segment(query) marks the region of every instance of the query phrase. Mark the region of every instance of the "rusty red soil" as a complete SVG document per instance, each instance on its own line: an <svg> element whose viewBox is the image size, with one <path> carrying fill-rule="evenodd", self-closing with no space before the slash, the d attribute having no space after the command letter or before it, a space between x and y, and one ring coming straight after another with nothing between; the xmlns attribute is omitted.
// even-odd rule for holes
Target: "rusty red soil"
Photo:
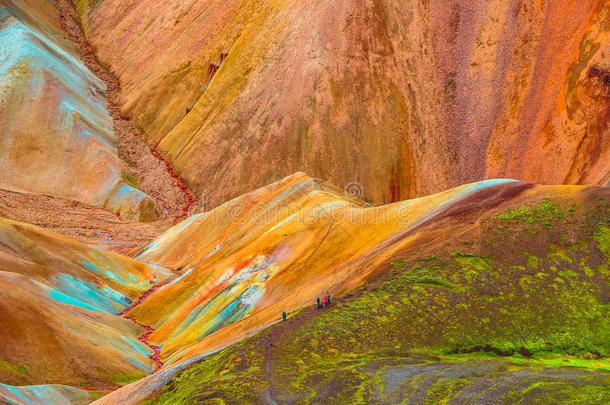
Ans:
<svg viewBox="0 0 610 405"><path fill-rule="evenodd" d="M157 149L153 147L151 150L152 155L160 161L164 163L167 171L170 176L175 180L179 187L185 195L187 200L187 204L183 208L181 215L177 216L174 220L174 224L176 224L187 216L195 201L193 196L180 176L177 174L175 172L169 161L168 161L159 153Z"/></svg>
<svg viewBox="0 0 610 405"><path fill-rule="evenodd" d="M86 385L72 386L78 389L87 391L106 392L111 392L116 390L122 387L121 385L117 384L114 385L102 387L93 385Z"/></svg>
<svg viewBox="0 0 610 405"><path fill-rule="evenodd" d="M132 322L145 329L145 332L139 336L138 340L148 346L153 350L153 354L149 357L153 363L155 372L159 371L164 364L160 360L160 347L148 343L148 338L155 330L154 328L126 315L128 313L139 305L151 294L174 280L169 280L153 286L145 292L127 308L117 315ZM178 275L180 274L178 270L169 268L174 274Z"/></svg>
<svg viewBox="0 0 610 405"><path fill-rule="evenodd" d="M151 345L147 342L148 338L155 330L150 326L142 323L138 321L133 318L127 316L123 316L123 318L129 320L138 325L146 330L138 339L141 342L145 344L152 349L154 353L149 357L153 363L154 367L154 372L159 371L164 364L160 361L160 346Z"/></svg>

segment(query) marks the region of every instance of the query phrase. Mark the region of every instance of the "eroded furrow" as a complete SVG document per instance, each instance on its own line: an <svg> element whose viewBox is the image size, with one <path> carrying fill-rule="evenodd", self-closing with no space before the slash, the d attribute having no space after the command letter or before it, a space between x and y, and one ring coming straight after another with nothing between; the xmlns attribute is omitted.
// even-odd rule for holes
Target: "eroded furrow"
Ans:
<svg viewBox="0 0 610 405"><path fill-rule="evenodd" d="M154 285L128 307L117 315L134 323L139 326L145 329L145 332L139 336L138 340L153 350L153 354L149 357L153 363L154 372L160 370L163 364L160 360L160 347L148 343L148 338L155 330L154 328L139 321L134 318L126 315L131 311L141 304L147 297L167 284L172 281L170 280L166 282Z"/></svg>
<svg viewBox="0 0 610 405"><path fill-rule="evenodd" d="M60 14L62 27L70 40L74 43L82 61L93 73L107 85L106 97L108 110L113 120L113 128L117 138L118 155L124 163L121 169L126 181L135 185L154 199L162 210L162 215L176 219L184 218L190 211L194 203L194 197L188 190L185 184L174 171L170 163L161 156L145 139L140 129L129 118L121 112L120 91L120 81L98 61L93 49L86 39L78 20L78 14L70 0L57 0L56 4Z"/></svg>

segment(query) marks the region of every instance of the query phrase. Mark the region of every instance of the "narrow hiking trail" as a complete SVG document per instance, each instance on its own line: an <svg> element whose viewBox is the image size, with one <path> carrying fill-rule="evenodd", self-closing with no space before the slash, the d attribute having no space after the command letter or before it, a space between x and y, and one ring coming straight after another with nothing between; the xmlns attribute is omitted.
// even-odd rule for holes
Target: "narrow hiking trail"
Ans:
<svg viewBox="0 0 610 405"><path fill-rule="evenodd" d="M267 388L264 394L266 401L270 404L276 404L279 402L274 398L280 394L274 389L273 372L272 362L274 357L274 348L281 346L279 340L289 332L323 314L334 308L337 302L333 302L329 307L317 308L315 301L311 306L304 307L296 311L293 315L289 315L286 320L280 320L268 328L266 333L261 336L261 345L264 346L264 353L265 361L264 368L265 378L268 384ZM354 293L350 293L346 296L353 297Z"/></svg>
<svg viewBox="0 0 610 405"><path fill-rule="evenodd" d="M121 113L120 92L120 81L98 61L93 49L86 39L78 19L78 14L70 0L56 0L56 6L59 12L62 27L68 38L74 43L82 61L88 69L106 84L107 88L105 94L107 101L107 108L113 120L113 128L117 138L118 155L124 164L121 169L125 176L135 180L137 187L152 197L157 203L162 212L162 216L174 219L174 224L186 217L190 212L195 202L194 198L183 181L174 171L170 163L152 146L147 142L141 130L127 117Z"/></svg>
<svg viewBox="0 0 610 405"><path fill-rule="evenodd" d="M281 339L300 326L306 324L315 318L333 310L340 303L346 303L361 297L381 284L392 275L388 272L382 272L375 278L370 281L366 284L333 297L331 303L328 307L317 308L317 304L312 296L312 304L299 309L288 315L286 321L280 320L267 328L260 337L264 352L264 369L265 379L268 384L264 393L265 399L269 404L275 404L283 402L280 399L276 400L280 396L280 392L275 389L273 366L274 354L276 348L281 348L282 344ZM335 337L329 336L320 341L322 345Z"/></svg>

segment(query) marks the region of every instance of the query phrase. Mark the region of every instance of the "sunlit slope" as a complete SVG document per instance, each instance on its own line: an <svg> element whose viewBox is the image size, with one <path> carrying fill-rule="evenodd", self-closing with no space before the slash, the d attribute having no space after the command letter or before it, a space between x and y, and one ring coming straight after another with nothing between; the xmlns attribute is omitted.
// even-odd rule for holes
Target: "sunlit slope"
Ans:
<svg viewBox="0 0 610 405"><path fill-rule="evenodd" d="M97 250L59 235L31 225L0 219L0 324L0 381L12 385L23 385L55 383L99 387L114 386L124 375L144 375L153 370L149 357L153 352L137 340L144 330L131 322L116 316L149 288L152 282L165 280L171 273L113 253Z"/></svg>
<svg viewBox="0 0 610 405"><path fill-rule="evenodd" d="M378 266L380 275L343 294L337 294L331 307L317 310L314 303L252 337L240 341L213 355L176 364L116 391L96 402L100 404L136 404L152 396L150 404L213 402L264 403L476 403L560 403L607 404L608 398L610 339L609 316L610 189L580 186L543 186L514 182L479 188L462 196L416 227L408 227L380 243L371 253L384 258L382 264L363 254L349 265L368 273L370 266ZM201 340L200 352L205 355L224 331ZM234 333L244 332L238 323L226 328ZM382 254L384 246L392 251L390 258ZM294 291L307 290L306 282Z"/></svg>
<svg viewBox="0 0 610 405"><path fill-rule="evenodd" d="M43 385L20 387L6 385L0 383L0 400L5 400L11 405L63 405L68 404L73 405L90 403L94 398L83 390L68 386L56 385Z"/></svg>
<svg viewBox="0 0 610 405"><path fill-rule="evenodd" d="M366 200L387 203L424 195L485 178L513 178L543 184L608 184L610 154L607 91L602 77L588 77L591 67L610 72L608 61L610 4L604 0L508 1L468 3L457 0L387 2L368 0L319 0L314 7L306 0L188 0L176 4L126 0L105 0L101 2L78 2L88 39L95 45L99 58L119 76L123 90L124 112L139 124L195 192L204 195L211 207L300 170L342 187L355 181L361 182Z"/></svg>
<svg viewBox="0 0 610 405"><path fill-rule="evenodd" d="M117 155L116 140L104 95L105 85L86 68L76 55L72 44L64 39L53 1L1 0L0 5L0 127L2 134L0 141L0 188L63 197L105 207L127 218L139 220L151 220L157 217L155 205L147 195L124 182L121 176L121 163Z"/></svg>
<svg viewBox="0 0 610 405"><path fill-rule="evenodd" d="M427 197L381 207L372 207L351 198L303 174L296 174L281 181L227 203L210 212L196 216L171 229L140 252L136 258L144 261L178 269L183 276L155 292L128 314L156 329L149 342L161 346L162 361L174 363L224 346L248 335L277 320L283 311L290 312L313 302L328 291L334 295L356 286L368 279L393 252L408 241L403 237L408 231L432 218L444 208L477 190L504 184L518 186L523 184L505 179L472 184Z"/></svg>

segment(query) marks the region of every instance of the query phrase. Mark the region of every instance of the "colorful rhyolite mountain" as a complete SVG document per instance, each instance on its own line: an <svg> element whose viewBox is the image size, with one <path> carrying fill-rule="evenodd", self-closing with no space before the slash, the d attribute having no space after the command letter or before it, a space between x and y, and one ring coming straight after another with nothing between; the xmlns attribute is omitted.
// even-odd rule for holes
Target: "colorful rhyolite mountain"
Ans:
<svg viewBox="0 0 610 405"><path fill-rule="evenodd" d="M102 395L101 404L230 402L395 403L610 403L610 365L610 189L590 186L547 186L528 183L610 185L610 63L610 4L605 0L431 1L321 0L314 5L304 0L186 0L174 3L133 0L74 0L86 35L102 64L117 75L124 116L131 116L165 159L161 171L178 184L189 204L178 209L186 215L195 201L176 174L181 175L206 210L167 230L164 224L133 226L131 221L154 221L160 214L151 197L127 183L106 98L106 84L92 73L91 54L79 59L64 1L42 0L0 0L0 187L2 192L0 227L0 403L19 404L87 403ZM318 310L315 301L332 294L334 306ZM7 214L63 233L7 219ZM63 209L71 213L63 218L43 218ZM305 170L340 187L310 177L296 170ZM54 197L54 205L28 206ZM160 182L151 194L168 192Z"/></svg>
<svg viewBox="0 0 610 405"><path fill-rule="evenodd" d="M129 258L93 248L41 228L0 219L0 311L3 323L0 352L2 380L0 399L36 396L38 403L62 403L60 399L44 400L46 394L60 398L70 394L76 404L85 393L62 386L23 387L35 384L63 384L103 392L153 371L158 357L164 367L158 373L106 396L101 403L137 403L158 391L178 373L208 355L255 334L278 321L283 311L291 313L315 304L316 298L328 292L340 302L350 301L341 295L380 275L386 278L404 270L387 271L392 260L437 249L447 250L450 242L467 247L471 238L488 238L483 225L505 210L508 219L525 215L527 224L541 229L530 229L545 250L548 239L546 233L555 217L569 221L560 232L570 242L592 223L600 247L595 252L608 250L603 218L607 210L608 189L579 186L538 186L511 180L492 180L469 184L437 194L383 206L371 206L305 174L298 173L178 224ZM588 248L588 257L573 259L557 245L549 255L558 278L572 276L565 263L578 263L589 278L599 274L603 281L588 281L603 300L607 271L598 266L599 256ZM431 275L423 278L448 288L489 274L502 275L499 282L517 273L509 265L496 269L461 254L454 259L465 266L465 280L436 281ZM596 305L589 321L578 329L597 337L589 339L590 350L605 358L603 323L609 308ZM465 331L453 338L457 347L484 345L485 333L473 341L469 331L478 328L461 319L450 331ZM419 348L449 344L436 337L443 330L433 324L425 339L412 335L407 341ZM602 219L572 218L572 212L581 205ZM470 301L488 293L466 286L459 289L472 295L463 299ZM396 333L412 334L406 326L396 322ZM405 313L418 310L414 303L403 301ZM579 306L583 303L558 301L546 305ZM552 342L556 335L540 335L529 338ZM509 238L511 228L504 224L499 234ZM556 281L555 290L575 286ZM511 283L505 293L520 294ZM391 336L389 324L379 336ZM518 301L529 305L529 293ZM561 344L577 344L563 336ZM527 331L532 321L520 320ZM426 309L437 305L424 300ZM240 359L255 361L245 353ZM291 338L283 332L278 332L283 339ZM343 337L354 339L353 331ZM562 326L554 319L549 325ZM414 311L410 319L420 319ZM362 318L374 315L364 311ZM509 245L520 246L517 239ZM287 340L281 347L293 345Z"/></svg>
<svg viewBox="0 0 610 405"><path fill-rule="evenodd" d="M132 322L117 316L154 284L173 276L172 272L155 266L148 265L121 255L91 248L81 243L31 225L0 219L0 343L0 381L5 384L19 385L42 384L65 384L103 389L114 386L127 377L142 376L154 370L150 357L153 353L152 349L138 340L145 330Z"/></svg>
<svg viewBox="0 0 610 405"><path fill-rule="evenodd" d="M136 259L177 269L182 275L156 290L127 315L156 329L148 343L161 347L162 371L101 398L99 404L137 403L163 390L168 391L150 403L193 403L204 398L249 403L297 402L302 401L342 403L396 403L415 392L402 387L417 382L418 398L435 399L439 389L450 397L480 395L483 403L528 392L527 398L553 400L557 387L570 392L587 385L592 403L599 403L609 379L605 373L610 348L607 299L610 286L608 269L610 189L575 186L539 186L511 180L493 180L470 184L427 197L375 207L346 196L326 184L302 174L296 174L181 223L137 253ZM501 357L545 352L543 360L510 359L487 362L478 357L454 356L464 351L500 353ZM315 310L316 298L330 292L338 306L329 312ZM381 277L366 295L355 288L377 277ZM497 390L486 391L495 381L512 380L514 387L501 385ZM585 366L586 371L557 369L557 364ZM287 323L281 322L281 312L298 313ZM434 384L452 380L451 391ZM398 260L406 258L414 258L415 266Z"/></svg>
<svg viewBox="0 0 610 405"><path fill-rule="evenodd" d="M150 343L161 346L161 358L164 364L170 364L221 348L255 332L276 321L283 310L290 312L314 302L317 296L323 297L327 290L337 294L359 285L378 271L380 266L409 240L404 236L417 226L432 219L446 208L477 190L502 184L523 188L523 183L507 180L493 180L464 186L431 196L375 208L348 197L321 182L303 174L296 174L269 186L224 204L208 213L197 215L173 228L142 250L135 258L155 265L181 269L182 276L156 291L128 315L157 329L150 337Z"/></svg>
<svg viewBox="0 0 610 405"><path fill-rule="evenodd" d="M300 170L342 187L358 181L364 200L386 203L420 196L477 180L501 177L546 184L608 184L610 173L610 104L608 98L610 87L600 75L589 76L591 68L610 72L610 3L604 0L492 1L432 0L428 1L320 0L313 6L306 0L187 0L176 3L123 0L77 1L87 37L97 49L98 57L118 75L123 89L124 112L136 121L197 195L203 194L211 207Z"/></svg>
<svg viewBox="0 0 610 405"><path fill-rule="evenodd" d="M23 192L51 195L84 202L104 207L127 218L138 220L151 220L157 218L158 214L153 200L145 194L123 181L111 118L106 108L105 85L86 68L76 55L73 44L64 39L54 1L0 0L0 129L2 133L0 140L0 188Z"/></svg>

